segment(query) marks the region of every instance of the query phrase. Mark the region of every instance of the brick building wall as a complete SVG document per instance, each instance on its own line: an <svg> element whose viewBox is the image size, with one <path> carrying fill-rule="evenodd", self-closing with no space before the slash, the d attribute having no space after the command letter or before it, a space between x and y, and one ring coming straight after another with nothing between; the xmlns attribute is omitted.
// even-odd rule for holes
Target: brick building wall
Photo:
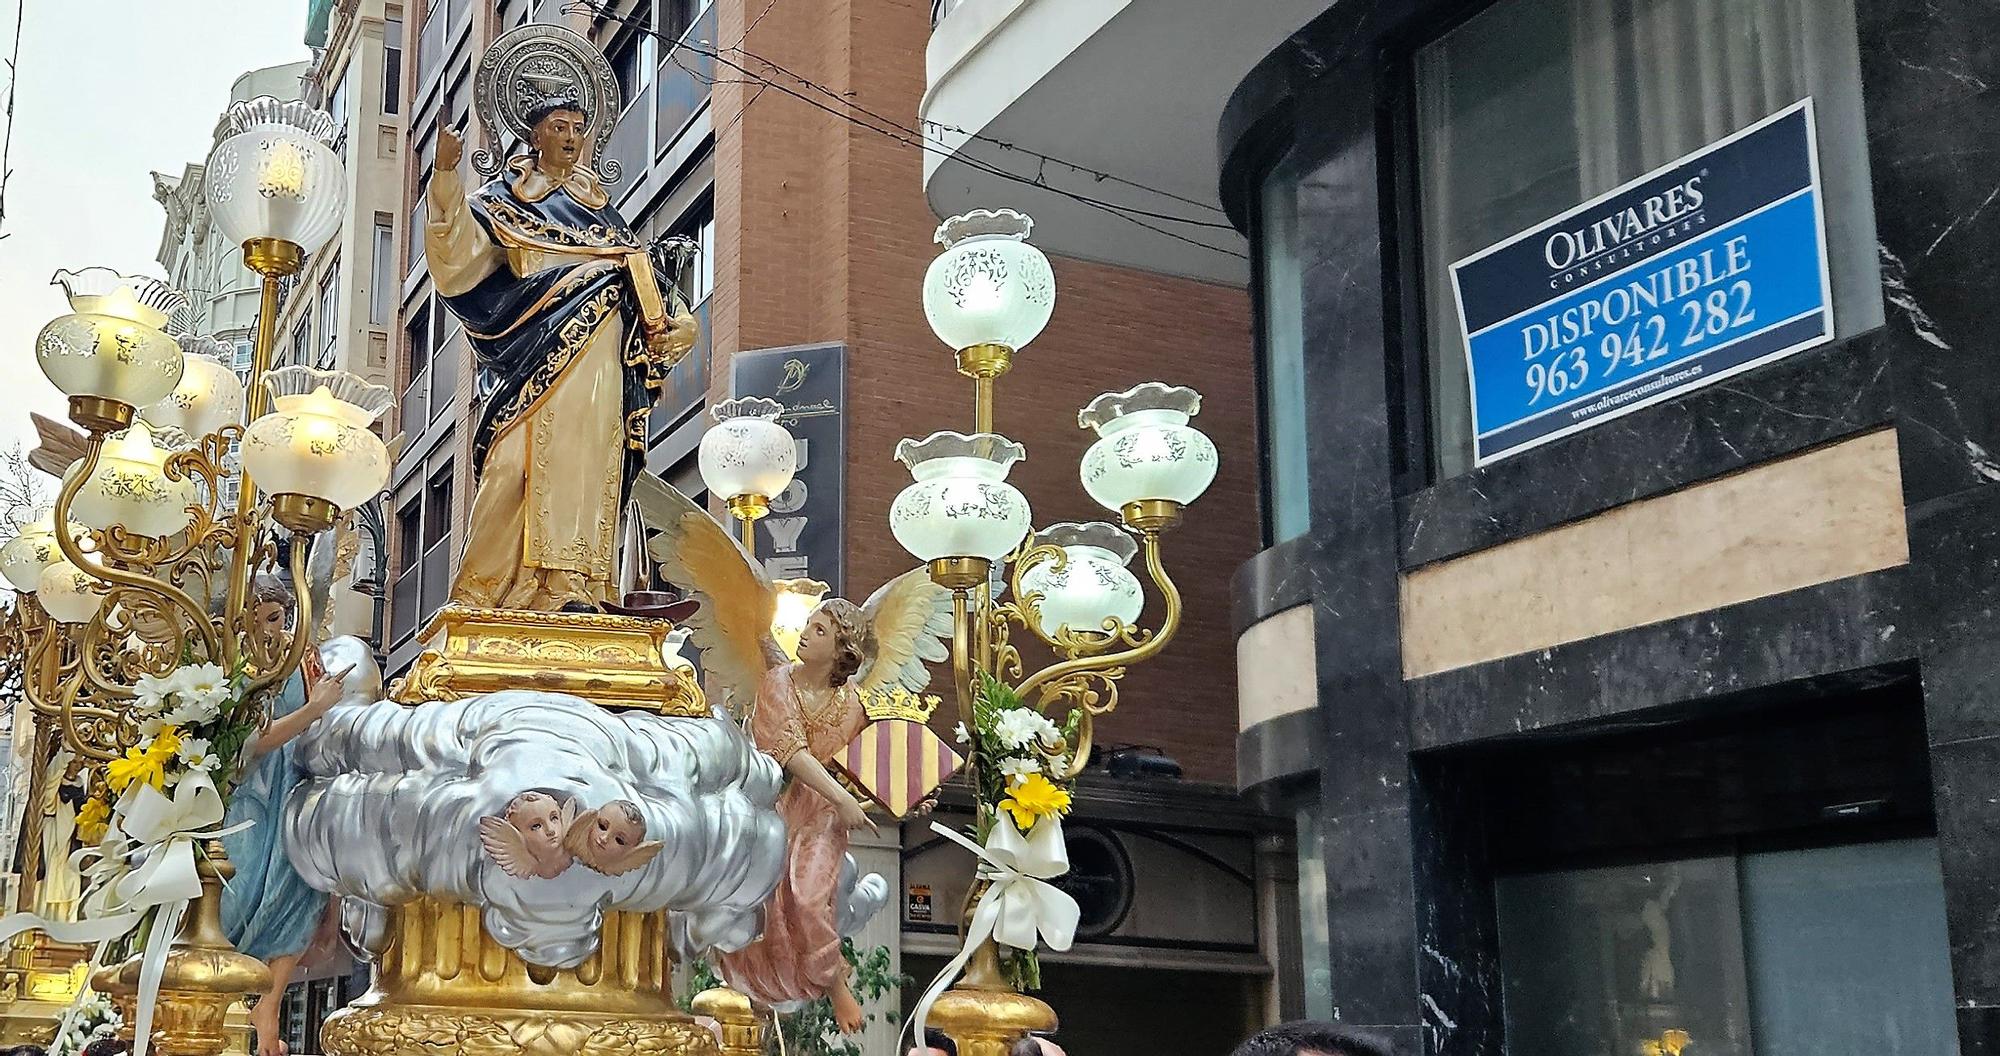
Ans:
<svg viewBox="0 0 2000 1056"><path fill-rule="evenodd" d="M848 345L847 476L848 576L857 594L912 565L886 529L889 504L911 478L891 456L897 439L941 429L971 429L971 387L923 320L921 278L938 248L931 240L937 221L923 197L919 148L850 123L782 93L721 70L714 106L716 129L717 290L711 316L718 392L728 381L727 360L735 351L822 341ZM1214 487L1167 542L1169 563L1186 595L1188 618L1175 644L1126 679L1122 709L1099 725L1100 742L1155 745L1181 762L1192 779L1234 780L1235 683L1228 574L1259 548L1254 391L1247 297L1243 290L1057 257L1057 304L1050 326L999 383L996 429L1030 449L1011 476L1034 505L1036 524L1107 517L1082 491L1076 465L1092 438L1075 425L1075 411L1098 393L1153 379L1194 386L1205 395L1200 425L1217 443L1224 467ZM743 37L770 0L719 0L719 41L776 63L910 129L916 127L929 28L924 0L865 0L776 6ZM791 84L750 57L734 56L752 69Z"/></svg>

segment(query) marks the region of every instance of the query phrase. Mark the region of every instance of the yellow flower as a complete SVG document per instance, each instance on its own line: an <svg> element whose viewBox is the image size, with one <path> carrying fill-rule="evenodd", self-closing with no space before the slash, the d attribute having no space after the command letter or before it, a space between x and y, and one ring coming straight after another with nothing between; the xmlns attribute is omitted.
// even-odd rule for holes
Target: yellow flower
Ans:
<svg viewBox="0 0 2000 1056"><path fill-rule="evenodd" d="M159 790L164 786L164 759L157 758L148 751L136 747L128 750L123 758L110 761L106 766L106 781L115 792L123 793L135 782L147 784Z"/></svg>
<svg viewBox="0 0 2000 1056"><path fill-rule="evenodd" d="M158 761L163 763L171 759L179 752L182 741L176 726L166 726L156 735L146 750L148 755Z"/></svg>
<svg viewBox="0 0 2000 1056"><path fill-rule="evenodd" d="M93 798L85 802L77 813L75 821L78 834L85 843L94 845L102 841L108 829L110 809L103 799Z"/></svg>
<svg viewBox="0 0 2000 1056"><path fill-rule="evenodd" d="M1071 795L1058 787L1041 774L1037 773L1014 779L1009 786L1009 796L1001 802L1000 807L1012 815L1017 827L1024 832L1029 831L1040 817L1060 816L1069 810Z"/></svg>

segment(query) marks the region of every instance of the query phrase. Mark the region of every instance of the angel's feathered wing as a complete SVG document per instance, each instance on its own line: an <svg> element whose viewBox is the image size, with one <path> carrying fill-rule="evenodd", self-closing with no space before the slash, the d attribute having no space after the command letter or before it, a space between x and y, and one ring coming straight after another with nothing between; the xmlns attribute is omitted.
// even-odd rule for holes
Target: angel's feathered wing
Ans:
<svg viewBox="0 0 2000 1056"><path fill-rule="evenodd" d="M922 691L931 680L926 662L942 662L950 657L947 641L953 632L951 592L931 580L926 569L918 568L900 575L874 592L862 607L875 635L875 654L860 670L860 687L863 694L897 685L913 693Z"/></svg>
<svg viewBox="0 0 2000 1056"><path fill-rule="evenodd" d="M496 816L487 816L479 819L478 832L483 848L489 856L507 875L519 878L531 875L535 870L534 860L521 833L504 819Z"/></svg>
<svg viewBox="0 0 2000 1056"><path fill-rule="evenodd" d="M32 466L59 479L63 477L69 468L84 457L86 446L86 436L79 430L31 411L30 417L37 433L38 445L26 456Z"/></svg>
<svg viewBox="0 0 2000 1056"><path fill-rule="evenodd" d="M723 526L687 496L650 474L640 474L634 481L631 498L654 535L647 547L663 577L702 603L685 622L689 640L699 651L710 694L740 713L749 706L766 671L786 658L771 635L776 595L770 580Z"/></svg>

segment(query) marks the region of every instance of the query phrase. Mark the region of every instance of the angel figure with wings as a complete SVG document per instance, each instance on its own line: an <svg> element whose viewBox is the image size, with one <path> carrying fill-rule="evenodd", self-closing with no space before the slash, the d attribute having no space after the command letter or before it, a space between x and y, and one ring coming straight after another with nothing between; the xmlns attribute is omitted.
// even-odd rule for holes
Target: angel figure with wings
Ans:
<svg viewBox="0 0 2000 1056"><path fill-rule="evenodd" d="M782 766L789 780L776 806L789 832L787 869L767 904L764 932L752 945L720 957L720 969L728 984L762 1005L785 1011L824 995L831 1000L839 1029L850 1034L861 1029L862 1010L848 983L849 967L842 955L838 885L852 829L875 828L861 804L826 767L868 723L862 702L869 693L897 686L920 692L930 681L926 663L948 658L943 638L952 632L950 595L919 568L893 579L859 606L838 597L821 602L805 623L793 660L771 634L777 587L722 526L695 502L653 477L642 475L634 496L660 531L648 545L664 576L702 602L686 625L701 656L711 695L744 714L754 743Z"/></svg>

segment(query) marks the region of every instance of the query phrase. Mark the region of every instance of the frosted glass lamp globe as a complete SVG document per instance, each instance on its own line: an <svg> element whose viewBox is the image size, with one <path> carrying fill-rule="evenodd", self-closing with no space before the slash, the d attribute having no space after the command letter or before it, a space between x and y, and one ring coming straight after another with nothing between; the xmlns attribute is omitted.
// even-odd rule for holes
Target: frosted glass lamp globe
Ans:
<svg viewBox="0 0 2000 1056"><path fill-rule="evenodd" d="M1160 502L1183 505L1200 497L1212 483L1217 470L1217 452L1211 440L1187 422L1200 410L1201 394L1189 388L1148 381L1123 392L1101 394L1079 413L1079 427L1094 429L1100 438L1087 450L1081 464L1081 479L1088 494L1105 508L1119 513L1135 503Z"/></svg>
<svg viewBox="0 0 2000 1056"><path fill-rule="evenodd" d="M232 245L266 239L296 244L307 253L317 252L337 233L347 206L347 187L340 156L331 148L338 129L330 115L301 101L283 102L268 96L237 103L223 117L229 133L211 152L203 176L205 198L213 221Z"/></svg>
<svg viewBox="0 0 2000 1056"><path fill-rule="evenodd" d="M245 405L245 391L241 380L229 364L234 349L211 337L184 336L178 340L182 350L183 368L180 380L168 396L142 410L143 417L154 426L178 428L192 438L198 438L217 431L225 425L241 422Z"/></svg>
<svg viewBox="0 0 2000 1056"><path fill-rule="evenodd" d="M1127 566L1137 553L1137 543L1127 531L1107 522L1067 523L1052 524L1035 535L1035 545L1060 547L1066 559L1061 569L1051 560L1038 560L1020 574L1023 593L1040 593L1036 611L1037 624L1045 638L1054 636L1060 631L1103 633L1107 620L1128 626L1137 622L1145 603L1139 582Z"/></svg>
<svg viewBox="0 0 2000 1056"><path fill-rule="evenodd" d="M390 389L369 384L353 374L295 365L271 372L263 379L275 408L248 426L242 444L242 464L261 490L277 499L295 495L345 512L374 498L387 484L391 466L387 447L370 427L391 403Z"/></svg>
<svg viewBox="0 0 2000 1056"><path fill-rule="evenodd" d="M904 439L897 445L896 458L907 466L915 480L894 499L889 517L893 536L908 552L927 562L956 558L997 560L1012 552L1031 527L1031 512L1025 496L1005 479L1011 466L1025 457L1024 447L997 434L940 431L922 440Z"/></svg>
<svg viewBox="0 0 2000 1056"><path fill-rule="evenodd" d="M137 419L124 431L111 434L104 443L96 465L76 493L69 510L74 518L87 526L102 530L118 526L130 533L159 539L174 535L187 528L193 517L190 507L198 503L198 492L193 478L169 479L165 466L172 451L156 442L156 432L144 419Z"/></svg>
<svg viewBox="0 0 2000 1056"><path fill-rule="evenodd" d="M770 500L786 491L796 472L797 448L793 436L778 420L784 409L776 400L759 397L743 397L720 402L711 412L716 423L705 432L699 445L698 464L705 487L713 494L729 502L750 496Z"/></svg>
<svg viewBox="0 0 2000 1056"><path fill-rule="evenodd" d="M1055 295L1054 277L1047 256L1026 241L1034 221L1011 209L977 210L943 221L934 238L947 248L929 265L921 292L926 316L938 338L956 351L989 344L1017 351L1038 336L1051 318Z"/></svg>
<svg viewBox="0 0 2000 1056"><path fill-rule="evenodd" d="M159 280L142 276L127 276L107 268L92 267L77 271L58 271L51 282L64 288L72 312L52 320L40 330L34 349L39 367L52 383L69 397L112 401L127 408L118 424L129 420L130 408L147 406L170 394L180 379L184 364L179 346L162 330L171 315L188 304L185 296Z"/></svg>

